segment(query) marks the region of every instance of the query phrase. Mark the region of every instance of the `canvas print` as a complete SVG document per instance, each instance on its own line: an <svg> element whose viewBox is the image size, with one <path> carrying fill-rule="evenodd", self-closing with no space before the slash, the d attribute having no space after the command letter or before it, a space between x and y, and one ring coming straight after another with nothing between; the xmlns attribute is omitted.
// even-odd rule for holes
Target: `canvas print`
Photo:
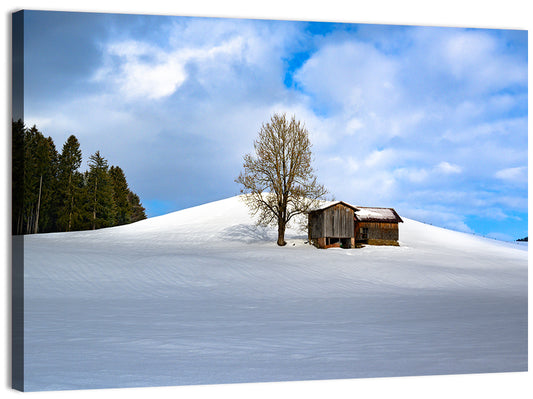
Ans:
<svg viewBox="0 0 533 399"><path fill-rule="evenodd" d="M12 213L13 255L13 388L25 391L36 391L415 376L527 371L528 144L527 31L513 30L66 12L26 10L13 13L13 190Z"/></svg>

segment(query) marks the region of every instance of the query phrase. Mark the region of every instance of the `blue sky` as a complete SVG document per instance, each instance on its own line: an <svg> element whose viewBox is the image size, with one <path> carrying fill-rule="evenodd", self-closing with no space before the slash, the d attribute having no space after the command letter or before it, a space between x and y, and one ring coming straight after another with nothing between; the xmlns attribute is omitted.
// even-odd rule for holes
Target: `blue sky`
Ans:
<svg viewBox="0 0 533 399"><path fill-rule="evenodd" d="M242 166L242 154L250 152L260 126L275 112L293 114L306 124L312 139L315 171L335 198L359 205L395 207L402 216L449 228L509 240L527 235L527 31L325 23L29 11L25 16L25 122L52 136L59 150L71 133L80 139L85 165L90 154L98 150L110 163L123 167L132 190L139 194L149 217L239 194L239 187L234 181Z"/></svg>

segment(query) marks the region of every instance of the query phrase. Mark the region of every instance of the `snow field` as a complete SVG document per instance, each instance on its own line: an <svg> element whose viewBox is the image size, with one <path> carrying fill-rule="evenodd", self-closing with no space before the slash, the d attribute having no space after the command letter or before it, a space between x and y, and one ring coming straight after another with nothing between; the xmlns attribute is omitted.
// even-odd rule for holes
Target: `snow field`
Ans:
<svg viewBox="0 0 533 399"><path fill-rule="evenodd" d="M527 370L527 247L480 238L407 220L400 227L400 246L319 250L305 243L307 234L293 229L287 232L288 245L282 248L275 246L275 229L257 228L239 196L124 226L94 231L25 236L25 377L27 390L48 390L270 381L513 371Z"/></svg>

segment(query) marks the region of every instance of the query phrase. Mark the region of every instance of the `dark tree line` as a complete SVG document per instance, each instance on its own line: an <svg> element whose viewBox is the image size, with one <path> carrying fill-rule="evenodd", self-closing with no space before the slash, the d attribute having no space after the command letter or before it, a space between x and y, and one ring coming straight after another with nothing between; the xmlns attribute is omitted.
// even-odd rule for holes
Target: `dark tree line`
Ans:
<svg viewBox="0 0 533 399"><path fill-rule="evenodd" d="M89 157L88 170L84 172L79 172L82 162L82 153L77 139L73 134L68 138L59 153L51 137L45 137L36 127L26 128L23 121L12 122L12 152L13 156L12 173L13 188L12 193L12 234L32 234L37 233L96 229L131 223L146 218L145 209L142 205L138 196L129 189L123 170L117 166L109 166L107 161L98 151Z"/></svg>

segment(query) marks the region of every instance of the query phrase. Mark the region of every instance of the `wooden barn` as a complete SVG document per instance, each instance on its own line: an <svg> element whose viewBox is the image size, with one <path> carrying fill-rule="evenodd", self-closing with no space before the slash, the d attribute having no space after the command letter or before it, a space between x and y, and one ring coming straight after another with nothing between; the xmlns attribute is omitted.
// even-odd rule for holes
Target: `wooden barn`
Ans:
<svg viewBox="0 0 533 399"><path fill-rule="evenodd" d="M354 229L355 233L355 243L363 243L371 245L399 245L399 229L398 224L404 222L393 208L383 208L357 207L357 211L355 215Z"/></svg>
<svg viewBox="0 0 533 399"><path fill-rule="evenodd" d="M313 210L308 213L308 239L314 245L320 248L339 247L341 246L350 248L355 246L355 235L354 224L355 220L354 216L357 208L351 205L341 201L327 203L323 206Z"/></svg>
<svg viewBox="0 0 533 399"><path fill-rule="evenodd" d="M308 212L308 240L318 248L328 248L332 247L353 248L358 243L373 245L398 245L399 234L398 223L404 222L393 208L379 208L357 207L341 201L326 203L320 207Z"/></svg>

